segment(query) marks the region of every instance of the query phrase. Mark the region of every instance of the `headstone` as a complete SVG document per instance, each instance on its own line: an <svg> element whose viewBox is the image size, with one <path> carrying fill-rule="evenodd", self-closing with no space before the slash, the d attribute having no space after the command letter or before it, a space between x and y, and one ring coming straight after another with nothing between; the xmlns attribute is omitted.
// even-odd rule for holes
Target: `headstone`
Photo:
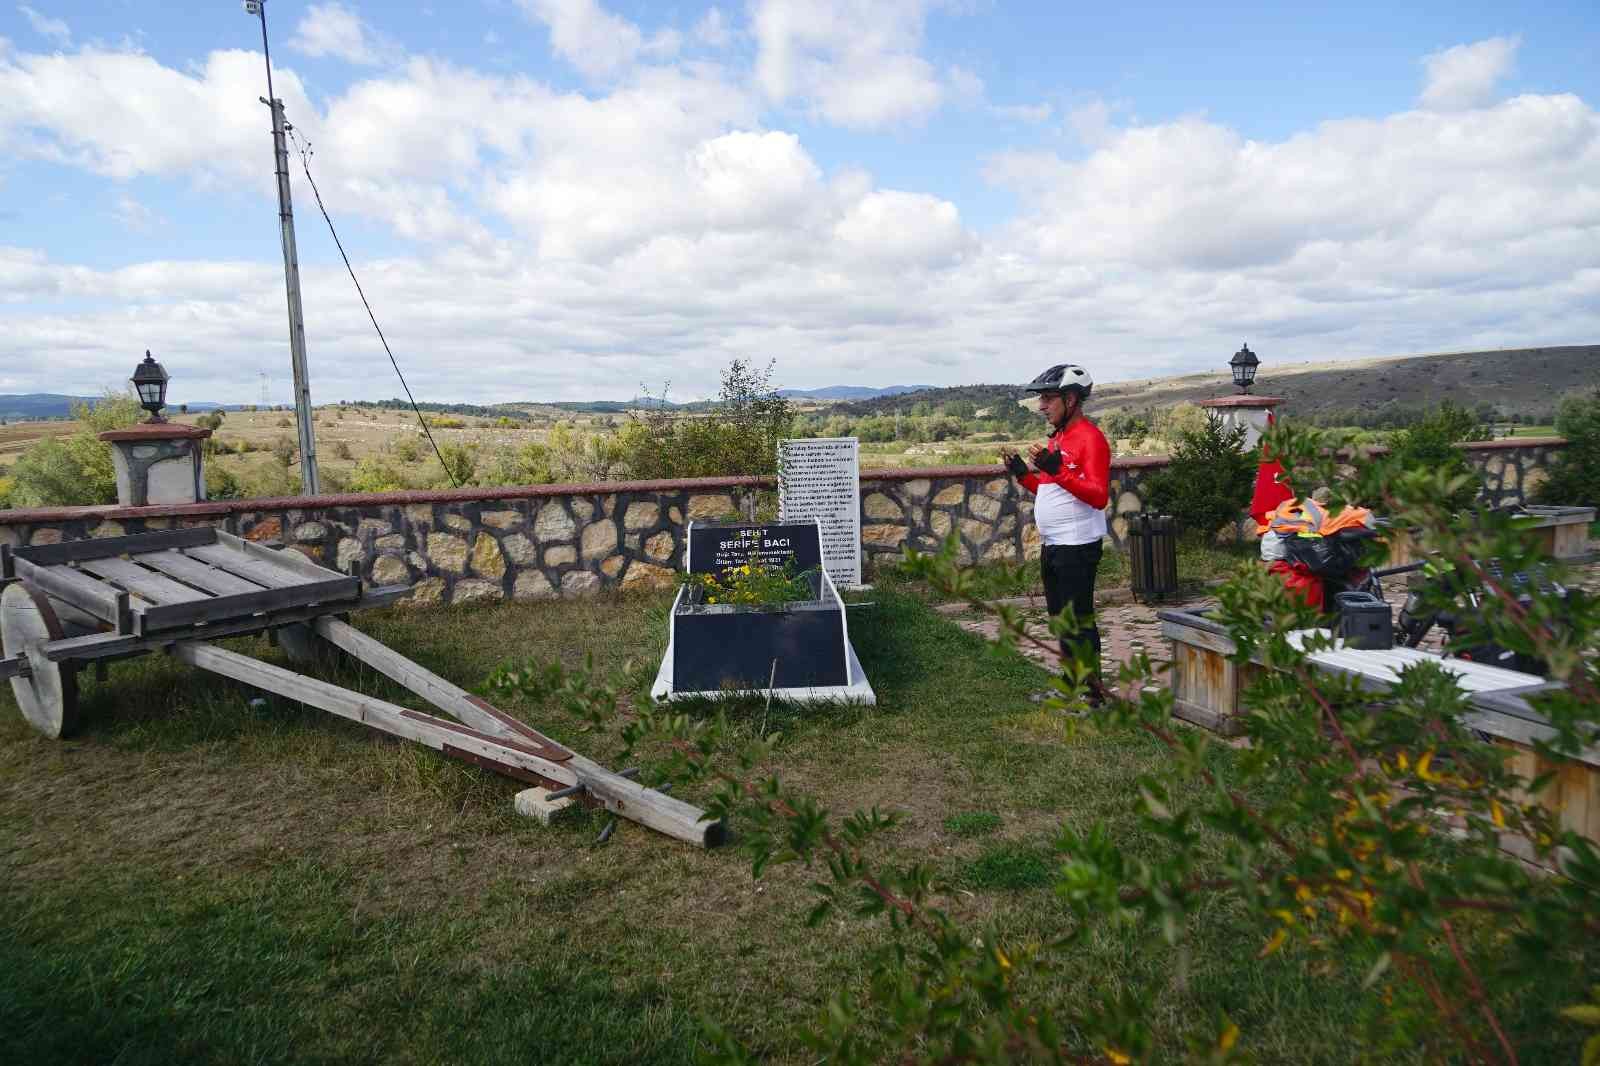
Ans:
<svg viewBox="0 0 1600 1066"><path fill-rule="evenodd" d="M757 561L772 569L781 569L792 562L797 573L822 567L823 557L817 524L813 522L766 525L752 525L698 521L690 523L688 534L688 555L686 568L689 572L722 575L730 568Z"/></svg>
<svg viewBox="0 0 1600 1066"><path fill-rule="evenodd" d="M860 491L859 440L851 438L787 439L779 443L780 522L789 523L813 519L820 525L823 566L839 588L858 588L861 584Z"/></svg>

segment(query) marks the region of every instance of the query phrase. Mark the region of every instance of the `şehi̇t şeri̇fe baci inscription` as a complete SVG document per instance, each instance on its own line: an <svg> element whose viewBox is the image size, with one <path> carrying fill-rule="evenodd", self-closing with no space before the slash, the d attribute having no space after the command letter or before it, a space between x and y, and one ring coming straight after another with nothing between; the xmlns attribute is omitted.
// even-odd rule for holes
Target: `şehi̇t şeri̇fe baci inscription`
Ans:
<svg viewBox="0 0 1600 1066"><path fill-rule="evenodd" d="M690 572L712 574L723 580L730 569L750 563L757 563L771 570L799 573L820 568L823 563L815 524L810 522L759 526L695 523L690 524L688 568Z"/></svg>
<svg viewBox="0 0 1600 1066"><path fill-rule="evenodd" d="M786 439L779 444L780 521L788 523L814 518L820 525L822 553L825 568L838 587L853 588L861 586L860 539L859 441L855 438Z"/></svg>

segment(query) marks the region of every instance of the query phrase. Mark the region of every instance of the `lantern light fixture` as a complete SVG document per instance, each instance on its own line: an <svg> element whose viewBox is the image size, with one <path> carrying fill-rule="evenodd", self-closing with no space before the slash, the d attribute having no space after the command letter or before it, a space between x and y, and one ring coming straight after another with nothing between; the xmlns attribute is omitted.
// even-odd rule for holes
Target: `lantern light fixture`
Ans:
<svg viewBox="0 0 1600 1066"><path fill-rule="evenodd" d="M1242 394L1248 394L1260 362L1256 354L1245 343L1229 362L1235 384Z"/></svg>
<svg viewBox="0 0 1600 1066"><path fill-rule="evenodd" d="M159 413L164 406L169 375L159 362L155 361L148 349L144 359L136 368L131 380L139 396L140 405L152 413L147 423L161 423L166 421Z"/></svg>

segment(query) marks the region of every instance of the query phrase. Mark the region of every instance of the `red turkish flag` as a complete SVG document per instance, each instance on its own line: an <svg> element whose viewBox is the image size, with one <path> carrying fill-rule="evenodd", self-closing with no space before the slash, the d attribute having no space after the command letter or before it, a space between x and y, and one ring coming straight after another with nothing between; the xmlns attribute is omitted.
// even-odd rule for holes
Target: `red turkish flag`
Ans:
<svg viewBox="0 0 1600 1066"><path fill-rule="evenodd" d="M1262 452L1249 511L1259 525L1265 524L1266 516L1282 502L1294 498L1295 494L1284 478L1286 472L1281 463L1270 455L1263 446ZM1269 428L1276 421L1270 411L1267 418Z"/></svg>

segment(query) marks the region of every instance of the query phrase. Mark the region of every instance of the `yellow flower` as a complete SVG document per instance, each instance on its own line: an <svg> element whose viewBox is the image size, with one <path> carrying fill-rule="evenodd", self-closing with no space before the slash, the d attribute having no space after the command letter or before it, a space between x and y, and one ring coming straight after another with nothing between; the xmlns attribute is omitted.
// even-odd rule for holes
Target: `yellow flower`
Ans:
<svg viewBox="0 0 1600 1066"><path fill-rule="evenodd" d="M1229 1021L1220 1037L1218 1047L1223 1052L1230 1051L1236 1044L1240 1034L1238 1027Z"/></svg>
<svg viewBox="0 0 1600 1066"><path fill-rule="evenodd" d="M1506 823L1501 805L1495 800L1490 800L1490 812L1493 823L1498 828L1504 828Z"/></svg>
<svg viewBox="0 0 1600 1066"><path fill-rule="evenodd" d="M1287 939L1287 933L1286 929L1280 927L1272 936L1268 941L1260 953L1258 957L1265 957L1277 951Z"/></svg>
<svg viewBox="0 0 1600 1066"><path fill-rule="evenodd" d="M1432 758L1434 753L1430 750L1419 759L1417 765L1417 776L1426 781L1432 782L1442 780L1438 775L1429 773Z"/></svg>
<svg viewBox="0 0 1600 1066"><path fill-rule="evenodd" d="M1120 1050L1110 1046L1104 1048L1107 1059L1118 1066L1127 1066L1131 1061L1130 1056Z"/></svg>

